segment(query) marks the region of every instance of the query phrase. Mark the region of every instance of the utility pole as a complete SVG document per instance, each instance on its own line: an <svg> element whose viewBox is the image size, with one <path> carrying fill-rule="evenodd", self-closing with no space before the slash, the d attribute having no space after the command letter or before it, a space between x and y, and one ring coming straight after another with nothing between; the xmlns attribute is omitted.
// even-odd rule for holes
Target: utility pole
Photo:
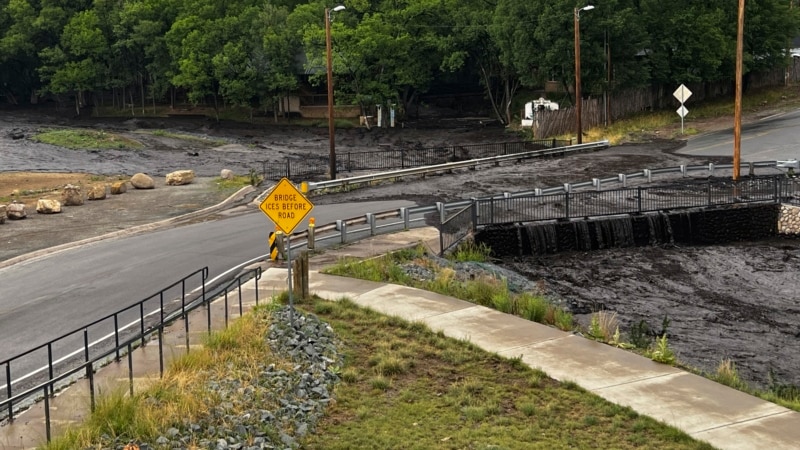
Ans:
<svg viewBox="0 0 800 450"><path fill-rule="evenodd" d="M738 182L740 174L741 129L742 90L742 81L743 39L744 11L745 0L739 0L738 5L738 18L737 33L736 56L735 81L735 99L734 122L734 141L733 164L733 180Z"/></svg>

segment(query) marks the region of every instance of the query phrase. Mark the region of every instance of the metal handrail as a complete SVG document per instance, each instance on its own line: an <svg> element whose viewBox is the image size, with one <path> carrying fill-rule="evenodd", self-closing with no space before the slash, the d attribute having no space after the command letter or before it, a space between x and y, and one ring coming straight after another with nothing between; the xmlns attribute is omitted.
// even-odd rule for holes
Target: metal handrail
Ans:
<svg viewBox="0 0 800 450"><path fill-rule="evenodd" d="M51 373L47 380L13 395L10 390L6 399L0 401L0 411L8 411L7 419L14 421L14 408L28 401L34 401L39 397L44 398L46 436L48 443L51 438L49 401L59 386L67 384L84 371L89 383L91 409L94 410L95 400L94 371L97 365L102 365L112 360L120 362L120 354L125 353L128 357L129 392L133 395L133 367L132 352L134 348L145 345L148 338L158 332L160 376L164 374L163 332L166 327L182 319L184 319L186 347L189 352L189 313L203 306L207 306L219 297L224 297L225 305L225 327L229 323L228 308L228 294L234 287L238 291L240 314L243 310L242 297L242 283L251 279L260 280L262 273L262 267L256 267L245 271L224 285L214 288L215 295L207 295L204 282L208 275L208 268L204 267L145 300L133 306L137 306L182 283L196 274L203 274L203 284L200 296L189 303L181 301L181 307L164 316L162 307L161 320L122 341L119 340L119 330L115 320L115 343L113 347L102 351L90 358L89 354L88 325L77 329L84 334L84 357L81 363L62 371L58 375ZM10 363L36 349L23 353L0 363L6 365L7 386L9 390L13 383L10 377ZM206 330L211 331L211 309L208 307ZM54 342L72 335L74 332L56 339L44 345L49 346ZM115 317L132 308L129 307L107 317ZM256 283L255 296L257 306L259 301L258 283ZM52 368L52 361L48 362ZM96 321L91 324L100 323Z"/></svg>

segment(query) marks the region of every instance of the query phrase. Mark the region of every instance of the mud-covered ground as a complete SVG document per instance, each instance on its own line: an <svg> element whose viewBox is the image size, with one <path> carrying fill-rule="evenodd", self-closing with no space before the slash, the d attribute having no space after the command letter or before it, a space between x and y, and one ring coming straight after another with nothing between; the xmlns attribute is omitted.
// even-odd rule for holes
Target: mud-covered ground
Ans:
<svg viewBox="0 0 800 450"><path fill-rule="evenodd" d="M800 242L781 240L712 247L623 249L555 255L538 258L500 262L546 287L549 293L574 308L580 322L588 322L588 312L603 309L617 313L624 337L630 325L645 322L651 330L660 331L665 315L670 344L684 364L711 372L723 357L733 359L746 381L765 388L773 372L776 382L800 385L800 255ZM286 126L257 126L215 122L194 117L144 119L128 118L71 120L59 117L0 111L0 187L11 171L74 172L108 176L128 176L141 171L157 177L176 169L194 169L200 179L195 186L138 191L68 210L68 223L46 222L47 216L0 224L0 260L90 235L174 216L177 212L201 208L221 198L211 181L224 167L242 175L261 168L264 161L278 161L289 155L325 155L329 151L327 129ZM643 143L559 158L531 160L402 181L313 199L317 204L403 198L423 204L552 186L652 168L722 161L681 156L679 141L653 140ZM337 130L337 152L392 148L511 141L519 139L501 128L482 127L478 121L437 121L438 128L431 128L431 122L407 123L405 128ZM30 139L41 128L76 126L108 130L144 142L144 150L83 151L66 150L34 142ZM103 217L114 217L102 226L97 222ZM157 208L154 204L178 206ZM174 137L187 134L195 139Z"/></svg>

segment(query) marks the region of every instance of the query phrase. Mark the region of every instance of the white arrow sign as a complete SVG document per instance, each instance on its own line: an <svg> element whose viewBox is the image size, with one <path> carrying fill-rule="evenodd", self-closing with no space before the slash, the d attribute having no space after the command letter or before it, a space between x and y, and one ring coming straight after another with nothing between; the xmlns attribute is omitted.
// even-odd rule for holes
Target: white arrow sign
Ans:
<svg viewBox="0 0 800 450"><path fill-rule="evenodd" d="M687 100L688 100L692 93L684 84L682 84L674 91L673 96L682 104Z"/></svg>

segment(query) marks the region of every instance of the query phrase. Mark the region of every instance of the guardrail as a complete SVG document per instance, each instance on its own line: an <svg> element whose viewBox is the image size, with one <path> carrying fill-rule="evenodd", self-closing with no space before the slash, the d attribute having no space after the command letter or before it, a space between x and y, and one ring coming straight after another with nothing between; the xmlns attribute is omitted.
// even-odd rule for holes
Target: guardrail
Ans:
<svg viewBox="0 0 800 450"><path fill-rule="evenodd" d="M242 300L242 283L252 279L260 279L263 270L259 267L245 271L226 284L207 290L208 267L203 267L153 295L129 307L97 320L70 333L0 362L0 367L4 366L5 376L4 398L0 402L0 419L14 420L16 411L40 399L44 399L45 421L45 433L48 443L51 438L50 398L54 396L56 391L84 375L88 380L91 410L95 408L95 393L94 374L96 369L112 361L120 362L123 355L127 355L129 390L133 396L133 367L132 350L147 344L148 339L157 334L160 376L164 373L164 359L163 338L164 328L183 319L186 350L189 351L189 313L203 306L207 308L206 328L210 333L212 319L210 303L222 296L225 305L224 324L228 325L228 293L237 290L240 314L243 309ZM38 353L46 354L45 381L37 382L29 377L36 374L32 372L25 378L12 379L12 364L21 364L24 360L28 365L41 366L34 357ZM110 340L113 334L113 345L103 347L89 338L92 328L109 321L113 322L113 331L102 330ZM193 298L186 293L186 282L200 276L199 292ZM55 361L54 351L69 351L75 344L81 348ZM165 304L169 291L180 286L181 296ZM147 302L158 300L157 308L148 311ZM73 335L82 338L79 342L67 342ZM259 300L258 286L256 282L255 297L257 305ZM138 311L138 316L126 317L130 311ZM134 328L138 322L139 327L137 331L128 328ZM130 322L121 328L120 322Z"/></svg>
<svg viewBox="0 0 800 450"><path fill-rule="evenodd" d="M341 152L337 153L337 173L368 170L383 170L402 169L432 165L469 159L489 157L523 152L533 150L568 146L570 141L550 139L537 140L457 145L433 147L385 149L375 151ZM287 157L285 162L271 163L267 161L262 162L262 172L264 179L278 180L284 177L289 178L313 177L326 174L329 166L329 159L323 156L313 156L303 158Z"/></svg>
<svg viewBox="0 0 800 450"><path fill-rule="evenodd" d="M345 188L362 184L385 180L402 178L407 176L422 175L428 173L445 171L488 164L497 164L503 161L525 159L547 156L562 155L589 150L595 150L608 147L610 142L606 140L598 142L517 153L448 163L386 172L319 182L308 182L308 192L316 190L335 188Z"/></svg>

